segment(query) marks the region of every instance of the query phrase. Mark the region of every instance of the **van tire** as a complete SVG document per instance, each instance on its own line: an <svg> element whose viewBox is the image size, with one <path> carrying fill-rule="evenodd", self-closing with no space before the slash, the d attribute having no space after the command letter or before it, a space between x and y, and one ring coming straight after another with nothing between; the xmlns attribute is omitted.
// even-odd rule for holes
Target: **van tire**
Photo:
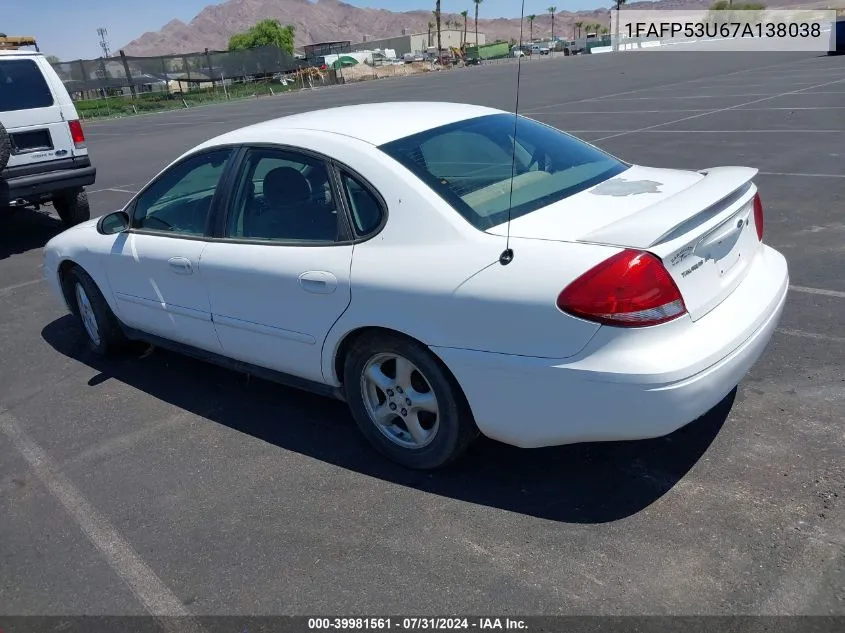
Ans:
<svg viewBox="0 0 845 633"><path fill-rule="evenodd" d="M0 123L0 170L3 170L7 166L11 151L10 137L2 123Z"/></svg>
<svg viewBox="0 0 845 633"><path fill-rule="evenodd" d="M90 208L86 192L82 189L64 194L53 199L53 205L62 222L68 227L74 226L90 219Z"/></svg>

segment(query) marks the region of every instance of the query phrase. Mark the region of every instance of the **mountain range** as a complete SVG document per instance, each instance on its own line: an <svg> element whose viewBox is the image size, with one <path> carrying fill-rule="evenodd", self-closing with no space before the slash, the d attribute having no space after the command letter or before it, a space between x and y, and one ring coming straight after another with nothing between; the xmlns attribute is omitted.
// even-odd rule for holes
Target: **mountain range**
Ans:
<svg viewBox="0 0 845 633"><path fill-rule="evenodd" d="M382 9L360 8L338 0L229 0L223 3L206 6L187 24L177 19L171 20L158 31L145 33L122 48L128 56L150 56L211 50L225 50L230 35L247 29L264 18L278 18L283 25L295 26L295 44L298 49L305 44L327 41L348 40L354 43L372 39L395 36L403 33L425 33L433 16L434 1L430 2L431 7L409 12L396 12ZM609 24L610 0L607 8L590 11L563 12L555 13L555 34L573 38L574 22ZM487 41L518 39L520 34L520 18L485 18L483 3L480 9L478 30L486 35ZM711 5L714 0L659 0L651 2L636 2L625 6L642 10L661 9L704 9ZM551 16L547 13L537 15L533 27L534 37L548 37L551 33ZM763 0L769 8L817 5L826 3L810 3L791 0ZM473 0L465 0L469 11L468 30L474 31ZM463 28L463 18L458 14L443 14L441 19L459 22ZM530 34L528 25L524 25L523 36L527 41Z"/></svg>

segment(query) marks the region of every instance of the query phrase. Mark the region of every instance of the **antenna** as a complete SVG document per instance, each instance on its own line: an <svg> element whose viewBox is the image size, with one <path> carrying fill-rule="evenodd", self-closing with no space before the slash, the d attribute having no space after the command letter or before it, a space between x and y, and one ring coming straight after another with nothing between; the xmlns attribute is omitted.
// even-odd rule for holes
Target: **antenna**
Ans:
<svg viewBox="0 0 845 633"><path fill-rule="evenodd" d="M522 0L521 6L520 27L519 50L516 89L516 98L514 116L513 144L510 186L507 227L506 248L502 253L499 260L501 265L507 265L513 260L514 256L513 250L509 247L511 217L512 213L513 195L513 190L515 175L515 167L518 117L520 88L521 68L523 53L522 49L523 43L523 29L525 9L525 0Z"/></svg>

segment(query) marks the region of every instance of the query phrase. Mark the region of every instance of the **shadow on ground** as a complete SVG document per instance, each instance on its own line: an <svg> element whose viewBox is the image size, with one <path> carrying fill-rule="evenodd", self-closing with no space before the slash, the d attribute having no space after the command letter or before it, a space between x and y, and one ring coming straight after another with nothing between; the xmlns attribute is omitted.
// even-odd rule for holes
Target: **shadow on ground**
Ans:
<svg viewBox="0 0 845 633"><path fill-rule="evenodd" d="M61 232L65 227L58 219L51 216L46 211L52 207L44 207L39 211L25 209L7 210L0 214L0 260L36 249L40 249L53 237Z"/></svg>
<svg viewBox="0 0 845 633"><path fill-rule="evenodd" d="M732 407L736 390L705 417L666 437L647 441L586 444L529 450L514 448L482 437L457 464L436 473L410 471L385 460L367 445L343 403L283 387L159 349L142 359L138 350L118 360L102 360L87 349L74 318L68 315L46 326L41 335L55 350L101 372L88 382L91 387L115 379L185 410L277 446L360 473L435 494L556 521L575 523L600 523L618 520L639 512L670 490L697 462L720 431Z"/></svg>

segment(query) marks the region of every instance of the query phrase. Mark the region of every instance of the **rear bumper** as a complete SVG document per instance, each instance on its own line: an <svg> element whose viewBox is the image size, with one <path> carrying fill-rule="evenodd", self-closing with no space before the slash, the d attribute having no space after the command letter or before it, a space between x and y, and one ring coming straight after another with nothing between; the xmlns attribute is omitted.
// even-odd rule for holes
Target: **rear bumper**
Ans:
<svg viewBox="0 0 845 633"><path fill-rule="evenodd" d="M96 169L87 157L73 159L66 159L49 164L34 166L28 169L14 168L8 168L0 174L0 205L5 205L17 199L36 199L58 191L81 188L93 184L96 179Z"/></svg>
<svg viewBox="0 0 845 633"><path fill-rule="evenodd" d="M707 413L735 388L763 353L780 320L788 291L788 271L785 259L776 251L764 246L744 282L724 302L696 323L686 318L655 327L630 330L602 327L579 355L565 359L542 359L445 348L432 348L451 369L464 390L480 430L490 438L521 447L535 447L582 442L644 439L666 435Z"/></svg>

